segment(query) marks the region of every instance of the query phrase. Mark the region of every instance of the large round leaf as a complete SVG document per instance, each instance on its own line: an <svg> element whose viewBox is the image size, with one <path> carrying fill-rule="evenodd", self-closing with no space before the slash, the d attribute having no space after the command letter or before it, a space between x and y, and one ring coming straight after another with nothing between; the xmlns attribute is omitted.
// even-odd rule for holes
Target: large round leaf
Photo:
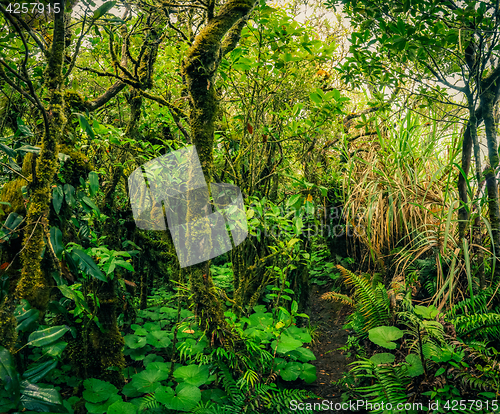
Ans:
<svg viewBox="0 0 500 414"><path fill-rule="evenodd" d="M272 348L275 349L279 353L285 354L294 350L302 346L303 342L286 334L282 334L278 341L272 341Z"/></svg>
<svg viewBox="0 0 500 414"><path fill-rule="evenodd" d="M304 380L305 382L309 384L313 382L317 379L316 371L316 367L313 365L308 363L304 363L302 367L302 371L300 375L300 378Z"/></svg>
<svg viewBox="0 0 500 414"><path fill-rule="evenodd" d="M136 414L137 412L137 407L133 404L121 401L117 401L108 407L107 412L107 414Z"/></svg>
<svg viewBox="0 0 500 414"><path fill-rule="evenodd" d="M309 332L306 328L300 328L294 325L291 325L286 331L286 333L292 337L301 341L304 343L309 343L313 340Z"/></svg>
<svg viewBox="0 0 500 414"><path fill-rule="evenodd" d="M286 365L285 369L281 369L280 371L280 375L284 381L294 381L298 378L302 371L302 366L303 364L299 362L290 362Z"/></svg>
<svg viewBox="0 0 500 414"><path fill-rule="evenodd" d="M86 401L93 403L97 403L105 401L109 398L111 394L118 394L118 389L114 385L108 382L93 378L91 378L84 381L85 391L83 391L83 396Z"/></svg>
<svg viewBox="0 0 500 414"><path fill-rule="evenodd" d="M208 379L209 375L209 368L206 366L189 365L187 366L183 366L179 368L174 371L173 375L177 380L181 380L185 383L196 387L205 384Z"/></svg>
<svg viewBox="0 0 500 414"><path fill-rule="evenodd" d="M132 349L136 349L141 348L145 346L147 342L146 338L134 334L129 334L124 337L125 343L128 347Z"/></svg>
<svg viewBox="0 0 500 414"><path fill-rule="evenodd" d="M111 405L119 401L122 401L122 399L119 395L115 394L111 394L108 399L102 402L96 403L85 402L85 407L87 410L89 414L104 414Z"/></svg>
<svg viewBox="0 0 500 414"><path fill-rule="evenodd" d="M410 354L405 357L408 364L407 366L408 370L408 375L412 377L415 377L420 375L424 373L424 370L421 359L418 355L414 354Z"/></svg>
<svg viewBox="0 0 500 414"><path fill-rule="evenodd" d="M176 388L175 392L169 387L162 388L156 391L155 394L156 399L163 404L169 409L176 411L182 411L187 412L192 410L198 403L201 399L201 392L198 387L186 384L179 384Z"/></svg>
<svg viewBox="0 0 500 414"><path fill-rule="evenodd" d="M288 353L290 356L295 358L300 361L305 362L312 360L316 360L316 358L314 354L310 349L302 347L300 347Z"/></svg>
<svg viewBox="0 0 500 414"><path fill-rule="evenodd" d="M131 385L140 393L151 393L160 385L159 382L168 378L170 372L161 370L155 371L151 369L147 369L137 374L132 377ZM154 363L148 365L148 368L151 367Z"/></svg>
<svg viewBox="0 0 500 414"><path fill-rule="evenodd" d="M153 331L148 334L147 333L146 339L147 343L157 348L165 348L169 346L171 344L170 335L168 332L159 330L157 331Z"/></svg>
<svg viewBox="0 0 500 414"><path fill-rule="evenodd" d="M394 362L395 358L396 357L392 354L388 353L377 353L370 358L370 361L377 365L384 364L390 364Z"/></svg>
<svg viewBox="0 0 500 414"><path fill-rule="evenodd" d="M395 349L397 345L394 341L401 338L405 333L397 327L389 326L382 326L369 330L369 339L377 345L390 349Z"/></svg>

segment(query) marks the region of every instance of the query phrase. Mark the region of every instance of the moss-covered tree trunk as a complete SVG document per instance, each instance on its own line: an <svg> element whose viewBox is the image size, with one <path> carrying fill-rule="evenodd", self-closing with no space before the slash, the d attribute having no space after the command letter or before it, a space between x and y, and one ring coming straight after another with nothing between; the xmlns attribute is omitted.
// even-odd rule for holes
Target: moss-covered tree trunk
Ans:
<svg viewBox="0 0 500 414"><path fill-rule="evenodd" d="M485 127L485 132L487 141L489 165L485 173L488 202L489 217L493 241L492 242L495 252L496 257L500 257L500 212L498 188L498 183L496 177L496 171L499 165L499 159L497 137L497 133L494 114L496 103L498 102L500 90L500 65L487 77L481 83L481 89L480 104ZM496 259L495 270L495 279L500 278L500 261Z"/></svg>
<svg viewBox="0 0 500 414"><path fill-rule="evenodd" d="M207 184L212 181L213 156L215 122L218 105L218 99L215 89L215 78L222 56L234 48L239 40L241 31L254 5L254 0L230 0L223 4L216 16L209 14L207 23L197 36L188 51L182 66L182 73L185 79L189 98L190 108L189 120L190 124L192 141L196 148ZM216 341L225 347L231 343L225 340L230 336L226 329L221 302L215 292L215 287L209 271L209 263L205 262L190 267L188 270L195 308L195 312L199 319L200 326L206 333L208 338L212 340L212 345ZM211 249L211 241L205 248ZM197 200L192 200L195 205Z"/></svg>
<svg viewBox="0 0 500 414"><path fill-rule="evenodd" d="M45 83L49 92L49 108L44 114L45 128L41 143L41 150L36 162L36 173L29 187L29 204L27 212L23 249L21 254L22 268L21 277L16 290L17 297L27 299L29 303L43 313L49 300L50 282L49 277L41 266L41 256L45 245L44 238L44 228L48 228L48 217L51 198L51 187L58 165L58 144L62 138L66 120L64 113L64 86L62 74L63 61L65 52L65 33L64 2L58 2L60 12L54 14L54 31L45 74Z"/></svg>

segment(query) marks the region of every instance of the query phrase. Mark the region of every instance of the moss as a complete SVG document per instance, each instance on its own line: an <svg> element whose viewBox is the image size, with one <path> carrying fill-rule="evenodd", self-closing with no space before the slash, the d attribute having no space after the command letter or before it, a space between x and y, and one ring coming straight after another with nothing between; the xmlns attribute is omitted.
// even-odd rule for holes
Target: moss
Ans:
<svg viewBox="0 0 500 414"><path fill-rule="evenodd" d="M85 106L84 102L85 102L83 95L76 91L66 90L64 94L64 100L66 107L66 112L67 116L75 110L81 111L85 111Z"/></svg>
<svg viewBox="0 0 500 414"><path fill-rule="evenodd" d="M88 175L93 169L93 165L83 153L66 145L61 147L59 151L64 154L68 155L70 158L66 160L62 169L61 170L63 178L65 182L72 185L76 188L80 183L80 177L86 179Z"/></svg>
<svg viewBox="0 0 500 414"><path fill-rule="evenodd" d="M17 321L13 314L15 307L14 300L10 297L6 296L0 305L0 345L12 352L14 348L17 338L17 333L16 329L17 325Z"/></svg>
<svg viewBox="0 0 500 414"><path fill-rule="evenodd" d="M2 188L0 195L0 199L2 202L6 202L10 203L10 206L2 206L3 214L2 216L6 216L12 212L19 214L24 216L26 213L26 209L21 189L28 183L23 179L19 178L12 181L6 183Z"/></svg>

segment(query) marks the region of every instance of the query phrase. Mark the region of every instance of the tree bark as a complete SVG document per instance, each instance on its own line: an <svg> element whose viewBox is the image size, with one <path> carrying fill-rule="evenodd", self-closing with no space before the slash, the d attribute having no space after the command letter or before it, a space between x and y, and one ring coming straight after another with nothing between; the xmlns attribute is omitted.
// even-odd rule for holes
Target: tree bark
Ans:
<svg viewBox="0 0 500 414"><path fill-rule="evenodd" d="M498 188L498 184L496 178L496 170L499 165L499 160L497 136L494 112L497 101L498 103L500 88L500 65L486 78L481 83L481 88L480 105L483 110L483 116L487 141L489 164L489 168L485 174L488 197L489 216L492 234L492 242L495 252L495 256L496 262L494 275L497 280L500 276L500 261L496 258L500 256L500 212Z"/></svg>
<svg viewBox="0 0 500 414"><path fill-rule="evenodd" d="M196 148L207 184L212 182L213 155L215 124L219 100L214 87L217 70L223 54L233 49L239 40L241 31L254 5L254 0L229 0L221 8L217 15L209 19L206 25L196 37L183 62L182 73L186 81L190 107L189 121L192 141ZM226 326L221 302L217 296L215 287L209 271L209 261L188 268L196 314L198 318L201 329L205 331L212 344L216 341L223 346L231 346L232 340L230 331ZM196 217L193 212L188 212L188 218L192 219ZM211 249L211 240L205 248Z"/></svg>
<svg viewBox="0 0 500 414"><path fill-rule="evenodd" d="M62 138L65 125L67 120L64 114L64 86L62 74L63 61L65 52L65 13L64 2L58 2L60 12L54 14L54 32L45 75L45 82L49 92L50 102L45 123L45 130L41 144L41 150L36 165L36 174L30 186L30 200L26 218L27 224L25 229L24 246L21 256L22 266L21 277L16 289L16 297L27 299L31 306L40 310L43 315L48 303L51 284L46 273L41 266L41 258L45 243L43 238L44 234L44 227L48 227L48 216L51 197L51 186L58 167L58 144Z"/></svg>

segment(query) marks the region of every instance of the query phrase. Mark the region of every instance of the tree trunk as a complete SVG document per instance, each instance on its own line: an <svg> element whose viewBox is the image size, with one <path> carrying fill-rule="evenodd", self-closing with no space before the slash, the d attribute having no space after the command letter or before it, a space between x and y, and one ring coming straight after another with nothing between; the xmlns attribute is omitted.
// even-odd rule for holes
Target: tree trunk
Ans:
<svg viewBox="0 0 500 414"><path fill-rule="evenodd" d="M41 150L36 165L36 175L29 187L30 199L27 215L23 250L21 256L22 266L21 277L16 289L16 297L27 299L31 306L44 312L48 304L50 287L52 283L48 280L49 276L41 268L41 258L45 243L43 238L45 229L48 225L48 216L51 197L51 186L58 167L58 144L62 138L66 120L64 113L64 84L62 74L62 69L65 50L65 35L64 2L58 2L60 12L54 14L54 28L53 39L45 75L45 82L48 88L50 102L45 121L45 129L41 144Z"/></svg>
<svg viewBox="0 0 500 414"><path fill-rule="evenodd" d="M485 173L488 198L489 216L492 234L492 243L496 257L500 257L500 212L498 188L498 184L496 178L496 170L499 165L499 160L496 128L494 114L494 109L497 102L500 89L499 79L500 75L500 67L482 82L482 91L480 103L483 110L483 116L488 149L489 167ZM496 259L495 270L495 279L500 278L500 261Z"/></svg>
<svg viewBox="0 0 500 414"><path fill-rule="evenodd" d="M219 12L215 17L209 16L207 24L196 37L188 51L182 67L182 74L185 78L190 104L190 114L189 118L192 141L196 148L207 185L212 181L213 154L215 123L218 106L218 98L214 89L215 78L220 61L223 55L233 49L239 40L240 33L254 5L254 0L229 0L221 8ZM199 319L200 326L211 340L213 346L216 340L223 346L231 346L231 331L227 329L223 314L222 305L216 294L215 287L209 271L209 261L188 267L188 269L196 315ZM190 220L196 217L193 208L189 208L188 215ZM204 249L210 249L212 244L210 240L205 243ZM193 200L194 207L199 200Z"/></svg>
<svg viewBox="0 0 500 414"><path fill-rule="evenodd" d="M471 156L473 143L473 139L471 133L471 125L469 121L464 132L462 147L462 159L461 164L462 170L459 174L458 179L458 184L457 184L461 206L458 212L459 228L459 235L460 241L465 235L465 234L469 219L470 211L468 204L467 183L467 177L469 173L471 162ZM476 127L479 126L482 120L482 108L481 106L475 111Z"/></svg>

